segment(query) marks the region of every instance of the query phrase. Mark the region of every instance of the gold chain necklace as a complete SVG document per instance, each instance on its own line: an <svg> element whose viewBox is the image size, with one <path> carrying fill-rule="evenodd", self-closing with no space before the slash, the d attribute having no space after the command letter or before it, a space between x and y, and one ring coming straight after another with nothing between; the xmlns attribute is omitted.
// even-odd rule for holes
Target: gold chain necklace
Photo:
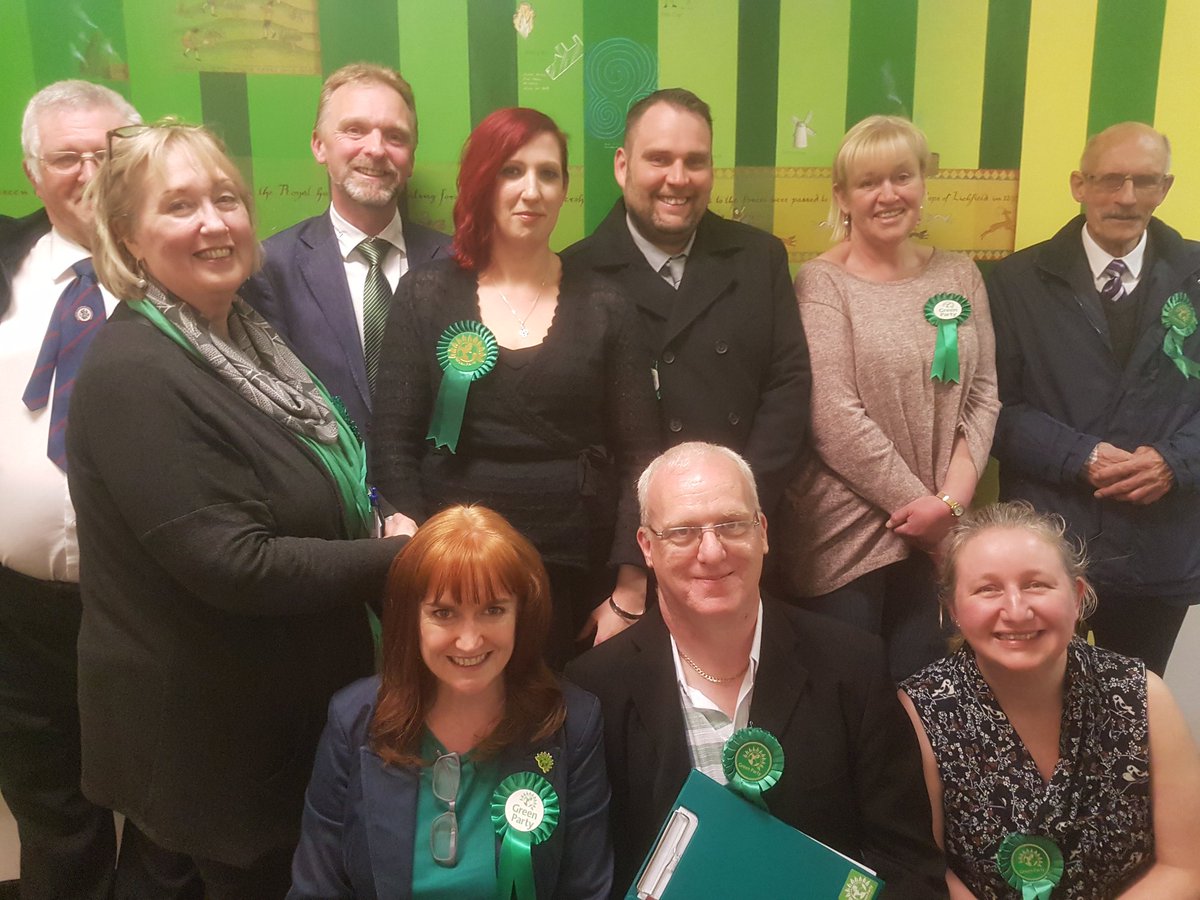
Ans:
<svg viewBox="0 0 1200 900"><path fill-rule="evenodd" d="M748 668L750 662L748 658L745 667L735 675L723 678L719 678L706 672L699 666L677 645L677 649L682 659L698 674L703 678L711 683L718 684L724 684L729 683L743 676Z"/></svg>

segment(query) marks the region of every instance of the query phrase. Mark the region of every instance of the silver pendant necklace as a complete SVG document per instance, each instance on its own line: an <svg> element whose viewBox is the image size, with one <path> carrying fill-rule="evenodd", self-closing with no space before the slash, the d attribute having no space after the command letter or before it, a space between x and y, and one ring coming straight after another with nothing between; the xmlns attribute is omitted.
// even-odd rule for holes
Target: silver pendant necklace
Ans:
<svg viewBox="0 0 1200 900"><path fill-rule="evenodd" d="M493 279L493 284L498 294L512 316L518 322L519 328L519 333L522 338L528 338L530 333L526 325L528 318L532 315L538 304L546 283L544 279L539 287L538 291L532 304L525 316L521 317L517 312L497 283Z"/></svg>

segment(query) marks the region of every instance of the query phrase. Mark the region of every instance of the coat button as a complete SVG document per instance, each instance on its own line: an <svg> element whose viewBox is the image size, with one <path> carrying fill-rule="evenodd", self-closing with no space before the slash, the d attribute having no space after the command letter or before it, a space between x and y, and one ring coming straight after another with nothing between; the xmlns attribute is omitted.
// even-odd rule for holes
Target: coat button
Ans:
<svg viewBox="0 0 1200 900"><path fill-rule="evenodd" d="M728 344L723 340L718 340L715 344L715 350L717 354L725 354L728 350Z"/></svg>
<svg viewBox="0 0 1200 900"><path fill-rule="evenodd" d="M675 355L673 351L668 349L662 355L662 359L664 363L668 364L672 364L675 360Z"/></svg>
<svg viewBox="0 0 1200 900"><path fill-rule="evenodd" d="M680 432L683 427L682 421L678 418L672 418L668 421L668 426L671 432L676 433Z"/></svg>
<svg viewBox="0 0 1200 900"><path fill-rule="evenodd" d="M739 424L740 420L740 416L735 412L732 412L727 416L729 424L735 426Z"/></svg>

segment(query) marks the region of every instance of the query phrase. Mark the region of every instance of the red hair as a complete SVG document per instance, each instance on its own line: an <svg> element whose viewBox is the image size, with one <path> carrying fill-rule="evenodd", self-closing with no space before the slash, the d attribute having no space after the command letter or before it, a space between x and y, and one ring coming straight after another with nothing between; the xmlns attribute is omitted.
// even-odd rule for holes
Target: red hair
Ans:
<svg viewBox="0 0 1200 900"><path fill-rule="evenodd" d="M426 521L393 561L386 584L383 617L381 684L371 728L372 749L389 765L420 765L420 742L436 693L436 680L421 658L419 611L426 598L449 596L457 603L485 603L504 593L518 600L513 653L504 671L506 701L502 720L472 755L483 759L514 743L543 739L560 727L566 714L561 689L541 655L552 617L547 573L536 549L499 514L485 507L459 505L446 508Z"/></svg>
<svg viewBox="0 0 1200 900"><path fill-rule="evenodd" d="M464 144L457 181L458 190L453 212L455 227L453 254L461 268L478 271L486 267L490 261L495 223L493 205L497 187L497 177L505 162L522 147L541 134L548 133L554 136L560 147L564 191L568 185L568 158L566 137L549 116L531 108L511 107L494 111L477 125Z"/></svg>

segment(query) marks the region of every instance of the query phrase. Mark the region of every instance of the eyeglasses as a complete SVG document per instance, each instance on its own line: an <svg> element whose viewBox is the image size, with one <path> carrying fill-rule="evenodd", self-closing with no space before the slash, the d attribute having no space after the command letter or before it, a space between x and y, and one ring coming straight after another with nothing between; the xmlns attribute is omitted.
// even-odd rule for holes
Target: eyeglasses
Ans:
<svg viewBox="0 0 1200 900"><path fill-rule="evenodd" d="M458 753L451 752L438 757L432 768L432 790L435 797L448 805L448 809L435 818L431 826L430 845L433 858L438 865L445 867L455 867L457 859L458 824L456 810L457 795L459 790L461 777L461 761Z"/></svg>
<svg viewBox="0 0 1200 900"><path fill-rule="evenodd" d="M112 156L114 139L125 139L132 138L149 131L164 129L203 130L204 126L182 122L172 117L167 117L157 122L151 123L140 123L123 126L111 130L106 133L106 156Z"/></svg>
<svg viewBox="0 0 1200 900"><path fill-rule="evenodd" d="M1126 181L1132 182L1134 193L1141 195L1151 195L1162 189L1164 185L1171 181L1172 175L1134 175L1118 173L1108 173L1103 175L1084 174L1084 178L1097 189L1106 193L1116 193L1122 190Z"/></svg>
<svg viewBox="0 0 1200 900"><path fill-rule="evenodd" d="M109 154L108 150L96 150L98 151L81 153L73 151L63 151L51 153L38 158L49 169L59 174L67 175L78 171L84 162L89 160L98 166L102 165L106 160Z"/></svg>
<svg viewBox="0 0 1200 900"><path fill-rule="evenodd" d="M748 537L760 524L760 517L756 514L752 519L738 520L706 525L679 526L657 531L647 525L647 530L656 538L675 548L686 549L697 545L705 532L712 532L722 543L739 541Z"/></svg>

